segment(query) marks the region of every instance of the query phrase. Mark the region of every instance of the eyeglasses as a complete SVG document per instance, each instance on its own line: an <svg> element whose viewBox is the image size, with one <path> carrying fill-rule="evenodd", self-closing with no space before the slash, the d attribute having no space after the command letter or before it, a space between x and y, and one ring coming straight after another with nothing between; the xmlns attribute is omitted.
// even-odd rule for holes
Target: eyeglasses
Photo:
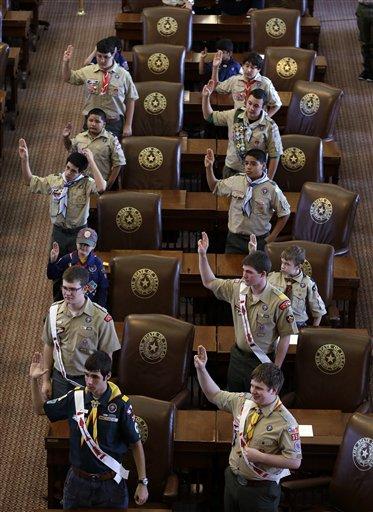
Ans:
<svg viewBox="0 0 373 512"><path fill-rule="evenodd" d="M75 287L67 287L63 285L62 284L61 289L66 292L76 293L81 289L84 287L73 288Z"/></svg>

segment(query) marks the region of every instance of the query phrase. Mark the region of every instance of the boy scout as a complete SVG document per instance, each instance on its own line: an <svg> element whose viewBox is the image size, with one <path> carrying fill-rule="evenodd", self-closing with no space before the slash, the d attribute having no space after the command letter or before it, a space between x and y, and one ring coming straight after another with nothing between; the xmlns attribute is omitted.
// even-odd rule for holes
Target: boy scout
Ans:
<svg viewBox="0 0 373 512"><path fill-rule="evenodd" d="M92 509L117 509L128 510L128 492L125 480L127 471L122 466L123 455L131 448L136 466L138 481L134 497L136 504L141 505L147 501L148 496L145 460L143 449L131 404L127 396L123 395L118 387L109 380L111 376L111 361L109 356L101 351L96 351L85 360L84 368L85 380L85 388L78 387L58 399L46 401L39 388L38 381L45 373L42 354L34 353L30 367L31 391L34 413L40 415L45 413L50 421L68 420L70 433L70 452L69 457L71 466L64 484L63 499L63 509L77 509L82 507Z"/></svg>
<svg viewBox="0 0 373 512"><path fill-rule="evenodd" d="M19 139L19 154L21 161L23 180L30 188L31 192L50 196L50 216L53 227L52 242L56 241L59 245L61 256L74 250L77 233L82 228L86 226L89 214L90 195L104 192L106 188L106 183L95 163L92 153L89 149L84 149L83 154L76 152L70 154L67 159L65 169L62 173L49 175L45 177L39 177L32 174L29 163L29 154L25 139ZM94 178L89 177L82 173L90 165Z"/></svg>
<svg viewBox="0 0 373 512"><path fill-rule="evenodd" d="M77 151L81 152L88 147L92 152L95 162L107 184L107 189L110 189L117 177L121 168L126 162L122 147L117 137L105 129L106 121L106 116L103 110L96 108L88 112L87 121L87 130L77 134L74 138L70 139L72 125L69 121L62 132L64 145L67 150L73 152ZM92 174L88 167L88 175Z"/></svg>
<svg viewBox="0 0 373 512"><path fill-rule="evenodd" d="M326 313L325 305L318 291L316 283L307 275L303 271L302 267L306 257L305 250L299 246L291 245L284 250L281 255L281 272L269 272L268 279L269 283L285 293L290 298L296 324L298 328L305 327L309 319L307 312L308 307L312 316L312 326L319 326L322 318ZM256 251L256 241L255 236L250 237L249 252Z"/></svg>
<svg viewBox="0 0 373 512"><path fill-rule="evenodd" d="M104 39L97 43L96 52L97 64L93 64L74 71L70 69L70 63L73 53L73 46L69 45L64 53L62 69L63 80L73 85L85 85L85 94L86 100L83 113L86 117L91 109L96 107L104 110L107 117L106 129L110 131L120 139L132 135L132 125L135 103L138 98L138 94L130 74L114 61L115 49L115 44Z"/></svg>
<svg viewBox="0 0 373 512"><path fill-rule="evenodd" d="M208 149L205 158L206 178L211 192L219 196L226 196L231 198L228 215L228 232L225 249L225 253L247 253L247 247L251 234L255 234L259 251L264 249L265 243L274 241L283 229L290 215L290 206L284 195L275 182L268 178L266 170L266 156L264 152L258 149L252 149L247 152L244 160L245 174L238 174L222 180L216 178L213 171L214 155L212 150ZM275 212L277 219L272 231L270 221Z"/></svg>
<svg viewBox="0 0 373 512"><path fill-rule="evenodd" d="M206 370L207 354L204 346L198 346L198 353L194 358L198 381L206 397L220 409L233 414L233 438L228 467L225 472L224 512L277 512L281 493L279 482L284 477L290 474L290 469L299 469L302 458L298 424L293 416L283 405L278 395L284 380L281 370L272 363L259 364L251 374L250 393L232 393L220 390Z"/></svg>
<svg viewBox="0 0 373 512"><path fill-rule="evenodd" d="M242 264L243 271L241 279L217 279L212 271L207 258L207 251L209 243L207 234L203 232L202 237L198 242L199 264L199 269L203 285L214 293L217 298L230 303L232 312L235 336L235 343L231 350L227 381L229 391L248 391L250 386L250 375L253 369L261 362L269 362L273 360L279 368L282 364L286 355L290 341L290 335L298 332L288 297L268 283L267 276L271 268L271 263L268 256L260 250L245 257Z"/></svg>
<svg viewBox="0 0 373 512"><path fill-rule="evenodd" d="M247 99L252 91L259 88L265 91L267 95L266 111L271 118L281 107L282 102L271 80L261 75L260 72L263 66L264 60L258 53L252 52L243 56L242 61L243 74L237 74L224 81L219 81L218 76L222 60L220 54L216 54L213 63L211 79L216 83L215 91L219 94L226 94L231 93L234 103L234 108L243 108Z"/></svg>
<svg viewBox="0 0 373 512"><path fill-rule="evenodd" d="M54 303L51 307L45 321L42 337L44 344L44 362L46 371L43 377L42 391L47 398L61 396L78 385L84 385L84 364L88 356L96 350L101 350L112 356L112 353L120 348L113 321L107 310L85 297L84 288L89 280L89 272L81 267L74 266L67 269L62 275L62 293L65 300Z"/></svg>
<svg viewBox="0 0 373 512"><path fill-rule="evenodd" d="M210 101L210 96L214 89L215 82L211 80L203 87L202 94L202 106L203 116L205 120L217 126L228 126L228 145L223 174L225 178L240 172L244 172L244 166L243 162L247 151L254 148L263 150L269 156L268 167L268 175L272 180L277 169L279 159L282 153L282 144L278 126L269 116L264 110L264 106L267 100L267 94L261 89L255 89L251 91L246 100L245 107L222 111L214 111L211 106Z"/></svg>

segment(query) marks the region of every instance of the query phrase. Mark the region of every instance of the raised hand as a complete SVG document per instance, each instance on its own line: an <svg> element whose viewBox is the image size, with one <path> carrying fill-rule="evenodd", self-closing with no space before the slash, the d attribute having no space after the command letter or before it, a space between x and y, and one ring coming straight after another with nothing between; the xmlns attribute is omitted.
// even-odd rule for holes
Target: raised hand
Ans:
<svg viewBox="0 0 373 512"><path fill-rule="evenodd" d="M19 155L21 159L28 159L29 154L28 153L28 148L26 142L22 137L20 140L19 138L19 145L18 149L19 151Z"/></svg>
<svg viewBox="0 0 373 512"><path fill-rule="evenodd" d="M32 362L31 362L29 374L32 379L37 379L41 377L48 372L48 370L44 368L43 355L39 352L35 352L32 358Z"/></svg>
<svg viewBox="0 0 373 512"><path fill-rule="evenodd" d="M55 263L57 261L59 254L60 250L59 245L58 243L54 241L52 245L52 248L50 254L50 261L51 263Z"/></svg>
<svg viewBox="0 0 373 512"><path fill-rule="evenodd" d="M70 136L72 128L72 123L70 122L68 122L64 128L62 133L63 137L67 137L66 138Z"/></svg>
<svg viewBox="0 0 373 512"><path fill-rule="evenodd" d="M213 60L213 67L218 67L221 65L223 56L223 52L220 50L218 50L215 54Z"/></svg>
<svg viewBox="0 0 373 512"><path fill-rule="evenodd" d="M205 85L204 86L202 90L202 95L205 96L210 96L213 92L215 87L215 83L214 80L209 80L209 82Z"/></svg>
<svg viewBox="0 0 373 512"><path fill-rule="evenodd" d="M201 51L200 55L200 59L205 60L205 59L207 55L208 51L207 47L206 47Z"/></svg>
<svg viewBox="0 0 373 512"><path fill-rule="evenodd" d="M205 368L207 361L207 352L204 346L200 345L199 344L197 353L194 357L194 364L196 369L201 369Z"/></svg>
<svg viewBox="0 0 373 512"><path fill-rule="evenodd" d="M208 148L205 156L204 163L205 167L209 167L209 166L213 167L215 159L213 150L210 148Z"/></svg>
<svg viewBox="0 0 373 512"><path fill-rule="evenodd" d="M87 159L89 163L94 162L94 159L92 151L88 148L84 148L83 150L82 148L82 153Z"/></svg>
<svg viewBox="0 0 373 512"><path fill-rule="evenodd" d="M209 240L208 236L206 232L202 232L201 237L202 238L198 240L198 253L202 255L205 255L207 252L209 245Z"/></svg>
<svg viewBox="0 0 373 512"><path fill-rule="evenodd" d="M250 234L250 239L248 245L249 253L255 252L257 249L257 240L255 234Z"/></svg>
<svg viewBox="0 0 373 512"><path fill-rule="evenodd" d="M67 49L64 52L63 57L63 61L65 62L69 62L71 60L73 53L74 47L72 45L68 45Z"/></svg>

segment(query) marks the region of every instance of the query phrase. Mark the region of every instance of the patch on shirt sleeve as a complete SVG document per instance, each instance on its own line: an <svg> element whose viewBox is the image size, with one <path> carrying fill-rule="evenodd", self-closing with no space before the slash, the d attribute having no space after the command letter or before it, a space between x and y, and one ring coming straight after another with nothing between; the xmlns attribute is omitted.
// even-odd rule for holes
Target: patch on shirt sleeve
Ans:
<svg viewBox="0 0 373 512"><path fill-rule="evenodd" d="M104 319L107 323L108 322L112 321L112 316L109 314L107 314Z"/></svg>

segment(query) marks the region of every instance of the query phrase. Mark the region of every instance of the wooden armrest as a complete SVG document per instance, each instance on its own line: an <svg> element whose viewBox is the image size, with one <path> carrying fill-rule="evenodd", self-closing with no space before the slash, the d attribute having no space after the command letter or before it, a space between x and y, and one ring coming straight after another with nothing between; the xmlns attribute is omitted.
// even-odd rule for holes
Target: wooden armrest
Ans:
<svg viewBox="0 0 373 512"><path fill-rule="evenodd" d="M178 477L176 474L172 474L168 476L163 494L164 499L166 500L177 497L178 491Z"/></svg>
<svg viewBox="0 0 373 512"><path fill-rule="evenodd" d="M325 477L318 477L301 480L290 480L282 483L281 485L284 490L290 491L295 491L320 487L328 486L331 481L331 477L327 476Z"/></svg>

